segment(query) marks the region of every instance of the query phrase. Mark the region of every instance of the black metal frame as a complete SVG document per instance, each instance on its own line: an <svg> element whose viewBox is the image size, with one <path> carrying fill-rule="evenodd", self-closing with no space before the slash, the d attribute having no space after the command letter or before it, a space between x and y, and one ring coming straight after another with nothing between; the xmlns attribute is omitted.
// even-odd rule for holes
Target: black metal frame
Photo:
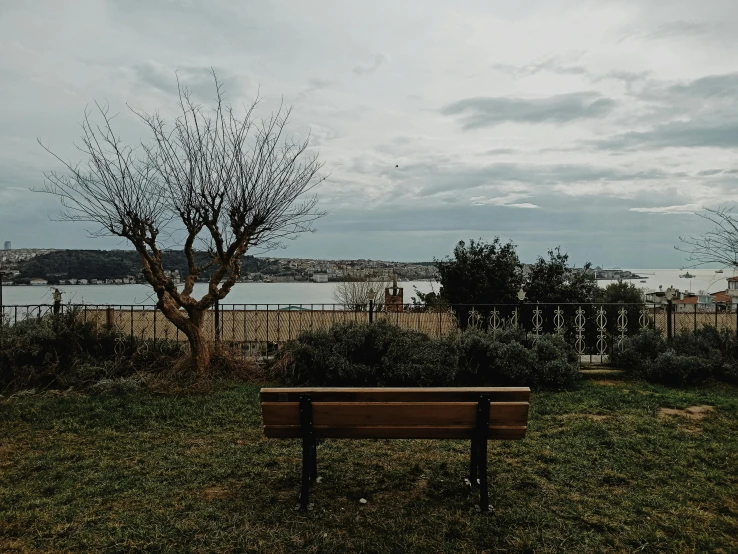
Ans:
<svg viewBox="0 0 738 554"><path fill-rule="evenodd" d="M479 512L489 512L489 501L487 481L487 447L488 439L491 396L481 394L477 405L476 424L471 443L471 452L469 481L472 485L478 484L480 488ZM317 441L313 424L312 401L310 395L300 395L299 400L299 408L302 439L302 480L299 501L299 508L303 511L307 510L309 505L309 491L311 482L317 479Z"/></svg>
<svg viewBox="0 0 738 554"><path fill-rule="evenodd" d="M477 405L476 426L471 443L470 470L469 481L472 486L478 484L480 488L480 495L479 508L481 512L487 512L489 509L489 504L487 482L487 449L490 406L490 395L480 395L480 399Z"/></svg>

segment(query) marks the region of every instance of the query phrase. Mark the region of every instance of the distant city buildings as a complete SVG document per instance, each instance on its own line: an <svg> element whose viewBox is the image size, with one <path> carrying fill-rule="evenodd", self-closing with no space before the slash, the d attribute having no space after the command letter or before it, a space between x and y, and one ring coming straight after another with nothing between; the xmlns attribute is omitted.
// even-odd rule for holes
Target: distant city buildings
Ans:
<svg viewBox="0 0 738 554"><path fill-rule="evenodd" d="M723 311L734 312L738 311L738 277L727 278L728 286L726 290L709 293L701 290L696 293L674 289L674 295L672 301L672 305L676 313L695 313L702 312L713 313L717 311ZM647 306L655 308L665 308L668 303L665 290L644 293L644 298Z"/></svg>
<svg viewBox="0 0 738 554"><path fill-rule="evenodd" d="M251 261L244 261L244 271L240 277L240 281L261 282L312 282L325 283L352 279L389 282L395 274L399 281L429 280L438 277L435 265L428 263L393 262L363 259L353 260L324 260L293 258L259 258ZM129 267L118 275L108 273L104 278L90 273L102 256L109 255L111 260L119 261L119 254L114 251L106 252L97 251L93 257L95 263L91 263L77 251L70 251L70 263L62 268L46 262L40 264L45 270L39 273L38 264L28 265L29 261L54 251L53 249L9 249L10 245L7 240L5 250L0 253L0 260L7 278L16 285L30 284L31 279L41 279L52 285L115 284L144 283L143 274L131 275L133 267ZM187 275L183 270L172 267L164 272L175 283L181 283ZM64 255L65 250L56 250L60 255ZM201 280L207 281L208 277L202 276Z"/></svg>
<svg viewBox="0 0 738 554"><path fill-rule="evenodd" d="M5 247L2 253L2 261L11 264L17 264L31 259L39 255L42 255L54 251L54 249L14 249L16 250L11 249L11 241L5 241Z"/></svg>
<svg viewBox="0 0 738 554"><path fill-rule="evenodd" d="M597 267L588 269L588 273L594 273L595 280L627 280L640 279L640 276L627 270L615 269L603 269L597 265Z"/></svg>

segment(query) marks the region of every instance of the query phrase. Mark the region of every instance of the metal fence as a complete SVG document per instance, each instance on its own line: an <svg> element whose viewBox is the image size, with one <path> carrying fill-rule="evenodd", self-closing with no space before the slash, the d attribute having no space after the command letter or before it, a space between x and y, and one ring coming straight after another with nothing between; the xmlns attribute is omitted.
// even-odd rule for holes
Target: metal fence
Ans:
<svg viewBox="0 0 738 554"><path fill-rule="evenodd" d="M689 308L638 304L563 304L522 303L513 305L455 305L451 310L418 305L391 306L376 310L371 306L347 306L336 304L219 304L205 314L204 331L213 341L239 347L247 355L258 355L274 351L284 342L295 339L306 330L325 330L339 323L385 321L398 327L415 330L436 338L452 335L470 327L477 328L494 335L512 327L523 329L534 338L547 333L560 334L585 359L595 363L601 362L615 348L621 347L624 339L646 328L656 329L669 337L710 325L738 333L738 313L716 306L706 309L696 305ZM131 337L153 340L187 341L186 337L152 305L24 305L4 306L2 310L3 323L13 325L29 318L41 318L75 309L78 318L101 327L115 328Z"/></svg>

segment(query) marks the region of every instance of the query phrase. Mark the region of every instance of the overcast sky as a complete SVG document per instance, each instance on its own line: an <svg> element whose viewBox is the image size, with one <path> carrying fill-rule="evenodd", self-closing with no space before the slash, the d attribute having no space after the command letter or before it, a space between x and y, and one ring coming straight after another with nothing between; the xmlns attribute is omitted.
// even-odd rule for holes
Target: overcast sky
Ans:
<svg viewBox="0 0 738 554"><path fill-rule="evenodd" d="M738 4L735 0L505 1L456 2L438 1L162 1L0 0L0 240L12 240L13 247L97 248L129 247L113 239L89 239L84 227L50 220L60 210L57 200L29 190L43 185L43 172L61 167L36 143L37 138L62 155L74 159L80 119L88 103L106 100L116 113L119 131L134 143L147 137L125 106L170 114L176 95L175 72L204 102L213 97L209 67L216 69L234 106L250 102L259 92L266 113L282 98L293 107L291 130L295 136L309 136L331 175L318 191L328 216L317 223L317 233L299 238L276 256L426 260L447 255L459 239L513 239L524 262L559 244L577 263L640 268L682 267L685 256L674 250L679 236L704 230L693 211L736 202L738 179Z"/></svg>

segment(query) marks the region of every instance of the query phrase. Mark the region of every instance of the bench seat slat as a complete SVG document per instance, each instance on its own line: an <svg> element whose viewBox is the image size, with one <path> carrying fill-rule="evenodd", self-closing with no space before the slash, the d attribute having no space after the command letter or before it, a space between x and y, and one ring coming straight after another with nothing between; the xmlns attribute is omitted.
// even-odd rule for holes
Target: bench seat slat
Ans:
<svg viewBox="0 0 738 554"><path fill-rule="evenodd" d="M312 402L338 402L342 401L365 402L472 402L478 401L480 394L488 394L492 402L507 401L511 402L518 401L528 402L530 398L530 389L526 387L475 387L471 388L437 387L422 388L418 387L386 388L356 388L317 387L313 388L261 388L260 398L262 402L277 402L281 401L298 402L301 395L310 394Z"/></svg>
<svg viewBox="0 0 738 554"><path fill-rule="evenodd" d="M473 427L452 426L450 427L417 425L419 426L366 426L344 427L314 426L315 436L320 438L388 439L471 439L475 431ZM524 438L527 430L526 426L500 426L488 428L488 440L514 440ZM286 425L282 426L264 426L265 436L269 438L297 438L301 436L300 426Z"/></svg>
<svg viewBox="0 0 738 554"><path fill-rule="evenodd" d="M475 426L477 404L472 402L345 402L312 402L313 422L314 426L351 427L370 425L377 426L411 426L420 425L430 427L437 426L448 427L459 426L471 428ZM527 421L528 402L500 402L490 404L490 426L525 426ZM300 425L299 404L290 402L262 402L263 421L265 425Z"/></svg>

